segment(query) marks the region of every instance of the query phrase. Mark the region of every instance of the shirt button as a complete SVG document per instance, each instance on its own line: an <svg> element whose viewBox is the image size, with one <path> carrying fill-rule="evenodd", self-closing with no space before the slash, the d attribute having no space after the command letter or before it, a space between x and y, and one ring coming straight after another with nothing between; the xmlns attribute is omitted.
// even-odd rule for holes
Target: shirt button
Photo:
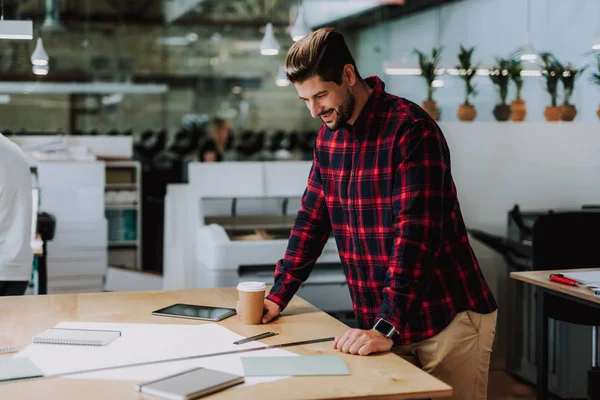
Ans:
<svg viewBox="0 0 600 400"><path fill-rule="evenodd" d="M359 144L360 142L360 140L359 139L355 139L355 143Z"/></svg>
<svg viewBox="0 0 600 400"><path fill-rule="evenodd" d="M363 297L362 299L363 303L367 303L367 301L366 297Z"/></svg>

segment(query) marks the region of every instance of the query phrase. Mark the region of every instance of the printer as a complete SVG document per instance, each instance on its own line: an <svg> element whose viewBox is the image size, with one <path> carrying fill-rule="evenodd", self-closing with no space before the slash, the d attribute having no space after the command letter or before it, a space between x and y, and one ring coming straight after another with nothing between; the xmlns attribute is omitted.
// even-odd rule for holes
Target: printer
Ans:
<svg viewBox="0 0 600 400"><path fill-rule="evenodd" d="M194 241L188 246L193 254L193 273L185 275L179 282L193 280L193 288L233 287L242 281L259 280L273 285L275 263L283 257L287 247L289 235L305 189L311 165L309 161L288 161L284 162L247 162L189 163L189 181L187 189L189 212L180 212L192 227L189 231ZM309 278L300 288L297 294L324 311L332 313L352 313L352 304L344 272L339 257L335 240L332 235L325 246ZM164 272L166 279L173 265L169 265Z"/></svg>

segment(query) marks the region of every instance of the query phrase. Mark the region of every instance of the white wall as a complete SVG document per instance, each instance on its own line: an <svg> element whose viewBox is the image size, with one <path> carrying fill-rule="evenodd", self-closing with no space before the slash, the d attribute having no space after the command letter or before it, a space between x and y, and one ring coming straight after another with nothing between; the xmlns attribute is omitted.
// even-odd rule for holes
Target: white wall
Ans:
<svg viewBox="0 0 600 400"><path fill-rule="evenodd" d="M360 72L364 76L378 74L386 83L388 91L419 103L426 97L426 84L421 76L388 76L383 73L383 60L401 61L405 57L413 67L417 65L417 58L410 53L414 47L429 52L437 44L438 33L445 48L440 66L455 67L458 61L459 44L476 47L476 58L488 65L494 61L494 57L507 57L510 52L524 44L526 37L527 0L463 0L364 30L357 35L355 54ZM592 39L600 24L600 0L532 0L532 34L537 51L551 51L563 62L569 61L578 66L595 61L590 57L582 57L591 47ZM578 121L598 122L596 111L600 102L600 88L591 85L588 80L589 70L578 80L572 100L579 110ZM456 121L456 111L464 96L464 83L458 77L444 75L445 87L436 91L435 98L440 103L443 121ZM544 121L543 108L550 103L549 95L544 91L542 77L525 79L523 94L528 106L527 121ZM481 93L473 100L477 108L479 121L493 120L492 110L497 101L497 95L487 76L475 78ZM514 97L513 86L508 98Z"/></svg>
<svg viewBox="0 0 600 400"><path fill-rule="evenodd" d="M450 147L453 174L467 228L482 229L491 233L506 234L507 212L517 202L522 209L579 208L584 204L600 204L600 128L597 124L569 123L513 123L479 122L472 123L450 122L440 124Z"/></svg>

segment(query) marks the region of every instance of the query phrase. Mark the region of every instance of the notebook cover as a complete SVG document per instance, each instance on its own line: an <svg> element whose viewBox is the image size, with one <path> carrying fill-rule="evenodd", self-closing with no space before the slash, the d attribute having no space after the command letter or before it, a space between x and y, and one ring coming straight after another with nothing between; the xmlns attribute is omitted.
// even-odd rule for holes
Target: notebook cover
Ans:
<svg viewBox="0 0 600 400"><path fill-rule="evenodd" d="M244 377L206 368L198 368L192 370L184 371L178 374L168 376L161 379L137 385L136 389L140 392L168 399L194 399L244 382Z"/></svg>
<svg viewBox="0 0 600 400"><path fill-rule="evenodd" d="M43 377L43 372L28 358L0 358L0 381L5 381L39 377Z"/></svg>
<svg viewBox="0 0 600 400"><path fill-rule="evenodd" d="M282 357L241 357L245 376L315 376L350 375L350 372L342 359L336 356L286 356Z"/></svg>

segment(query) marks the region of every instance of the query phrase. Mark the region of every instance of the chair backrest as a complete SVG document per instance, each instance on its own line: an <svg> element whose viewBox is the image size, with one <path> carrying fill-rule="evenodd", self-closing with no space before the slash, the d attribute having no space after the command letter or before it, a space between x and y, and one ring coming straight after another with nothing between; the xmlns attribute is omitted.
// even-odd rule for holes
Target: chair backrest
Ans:
<svg viewBox="0 0 600 400"><path fill-rule="evenodd" d="M600 212L582 212L551 213L537 218L533 230L533 270L562 269L591 268L600 267Z"/></svg>

